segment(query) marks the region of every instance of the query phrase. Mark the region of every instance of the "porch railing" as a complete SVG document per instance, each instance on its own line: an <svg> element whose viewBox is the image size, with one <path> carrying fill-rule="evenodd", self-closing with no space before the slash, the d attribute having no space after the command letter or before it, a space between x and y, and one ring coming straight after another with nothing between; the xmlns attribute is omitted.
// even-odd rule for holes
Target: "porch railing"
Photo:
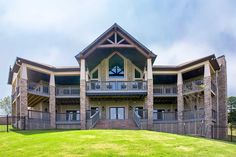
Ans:
<svg viewBox="0 0 236 157"><path fill-rule="evenodd" d="M121 91L136 90L134 91L141 90L146 90L147 88L147 86L146 81L91 81L87 82L87 90L90 91Z"/></svg>
<svg viewBox="0 0 236 157"><path fill-rule="evenodd" d="M153 91L154 95L177 95L177 85L154 85L154 87Z"/></svg>
<svg viewBox="0 0 236 157"><path fill-rule="evenodd" d="M28 119L40 119L45 121L49 121L50 119L50 112L39 111L35 110L28 110Z"/></svg>
<svg viewBox="0 0 236 157"><path fill-rule="evenodd" d="M203 90L204 88L204 84L203 79L197 79L199 80L188 81L184 82L183 87L183 92L186 93L197 91Z"/></svg>
<svg viewBox="0 0 236 157"><path fill-rule="evenodd" d="M183 112L183 120L203 120L205 118L205 114L204 109L199 109L201 110L192 110L186 111L188 110L184 111Z"/></svg>
<svg viewBox="0 0 236 157"><path fill-rule="evenodd" d="M80 113L56 113L56 122L68 122L66 123L73 122L80 122Z"/></svg>
<svg viewBox="0 0 236 157"><path fill-rule="evenodd" d="M79 86L59 86L57 87L56 88L56 96L79 96L80 92L80 90Z"/></svg>
<svg viewBox="0 0 236 157"><path fill-rule="evenodd" d="M156 121L176 121L177 119L177 112L162 112L154 111L153 114L153 120Z"/></svg>
<svg viewBox="0 0 236 157"><path fill-rule="evenodd" d="M47 84L43 84L34 82L28 82L28 91L35 94L44 95L49 95L49 86Z"/></svg>

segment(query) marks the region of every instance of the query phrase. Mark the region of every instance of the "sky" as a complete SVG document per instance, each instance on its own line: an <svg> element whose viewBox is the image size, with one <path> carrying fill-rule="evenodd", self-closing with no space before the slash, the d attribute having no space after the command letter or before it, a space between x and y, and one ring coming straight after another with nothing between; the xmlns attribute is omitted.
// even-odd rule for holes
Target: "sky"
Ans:
<svg viewBox="0 0 236 157"><path fill-rule="evenodd" d="M236 1L232 0L159 0L121 0L117 1L107 0L88 0L84 1L76 0L0 0L0 99L11 94L10 86L7 83L9 68L14 62L17 56L31 60L55 66L73 66L78 64L74 56L76 55L107 29L116 22L123 28L152 51L158 56L154 64L161 65L175 65L213 54L217 56L225 55L227 60L228 84L228 96L236 96L236 84L234 80L236 76Z"/></svg>

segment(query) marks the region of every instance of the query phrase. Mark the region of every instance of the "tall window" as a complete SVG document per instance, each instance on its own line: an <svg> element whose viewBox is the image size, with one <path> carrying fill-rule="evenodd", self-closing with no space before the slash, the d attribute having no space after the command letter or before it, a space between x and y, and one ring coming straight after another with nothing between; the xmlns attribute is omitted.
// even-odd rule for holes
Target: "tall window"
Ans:
<svg viewBox="0 0 236 157"><path fill-rule="evenodd" d="M123 58L116 54L112 56L109 60L109 78L124 78L124 62Z"/></svg>

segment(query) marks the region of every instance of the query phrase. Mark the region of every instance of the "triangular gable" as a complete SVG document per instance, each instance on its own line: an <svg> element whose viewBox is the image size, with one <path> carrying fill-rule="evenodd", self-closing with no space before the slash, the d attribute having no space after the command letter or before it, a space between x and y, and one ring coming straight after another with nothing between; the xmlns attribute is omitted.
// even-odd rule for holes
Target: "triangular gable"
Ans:
<svg viewBox="0 0 236 157"><path fill-rule="evenodd" d="M153 62L157 56L154 54L147 48L139 42L127 32L123 29L117 24L116 23L113 25L106 31L101 35L93 42L83 50L77 55L75 56L78 61L82 56L82 58L86 58L97 49L104 48L133 48L137 49L140 53L147 58L152 58Z"/></svg>

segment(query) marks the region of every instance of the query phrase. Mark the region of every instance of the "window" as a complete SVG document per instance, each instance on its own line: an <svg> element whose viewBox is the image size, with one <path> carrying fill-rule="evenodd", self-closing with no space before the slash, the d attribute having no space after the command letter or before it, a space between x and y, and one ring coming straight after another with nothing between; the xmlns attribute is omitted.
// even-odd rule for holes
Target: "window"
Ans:
<svg viewBox="0 0 236 157"><path fill-rule="evenodd" d="M95 70L92 74L92 79L98 79L98 70L99 69Z"/></svg>
<svg viewBox="0 0 236 157"><path fill-rule="evenodd" d="M136 68L135 71L135 78L141 78L141 74Z"/></svg>
<svg viewBox="0 0 236 157"><path fill-rule="evenodd" d="M109 78L124 78L124 62L123 58L116 54L112 56L109 60Z"/></svg>

